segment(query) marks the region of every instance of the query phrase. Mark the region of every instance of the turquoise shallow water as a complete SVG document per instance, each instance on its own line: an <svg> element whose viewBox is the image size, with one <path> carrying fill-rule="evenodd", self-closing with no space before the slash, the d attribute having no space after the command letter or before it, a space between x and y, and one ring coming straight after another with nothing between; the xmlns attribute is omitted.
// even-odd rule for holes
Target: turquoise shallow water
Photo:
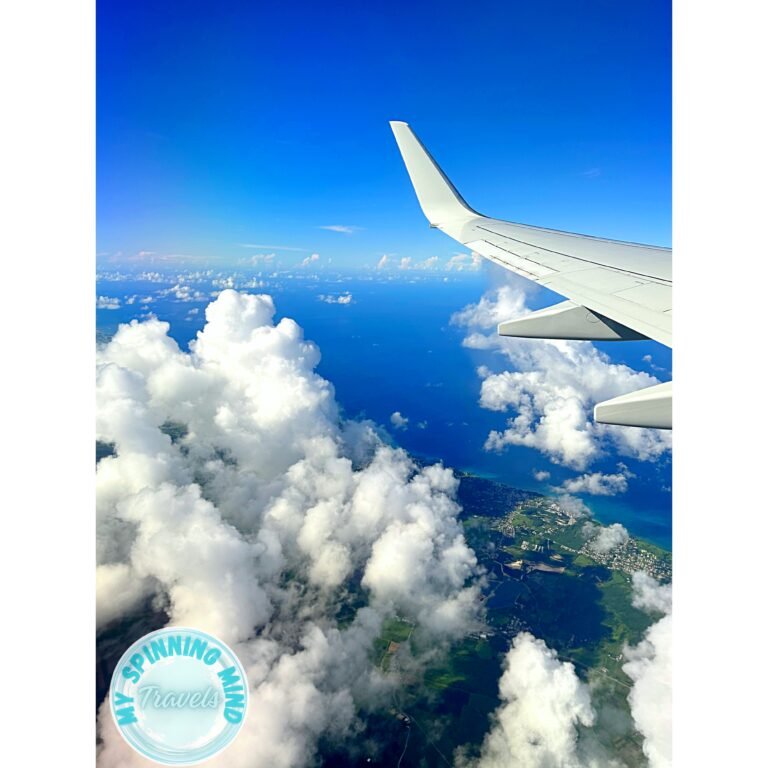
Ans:
<svg viewBox="0 0 768 768"><path fill-rule="evenodd" d="M557 484L578 473L551 464L545 455L529 448L513 447L501 454L485 452L482 446L489 431L504 427L505 415L479 408L480 381L475 369L482 364L501 370L504 361L492 353L466 349L461 344L464 332L448 323L453 312L479 299L489 283L483 275L444 282L440 279L376 281L358 276L342 276L335 282L300 279L268 280L266 286L255 290L273 295L279 316L291 316L304 328L306 337L317 343L323 353L318 372L332 382L346 416L369 418L387 427L397 442L414 454L525 489L546 493L548 486L533 479L534 469L550 471L550 483ZM670 456L654 463L636 461L614 455L592 464L589 471L615 472L617 460L623 460L635 475L626 494L618 497L583 497L602 523L620 522L633 533L670 550L672 534ZM155 295L151 311L171 323L171 334L184 347L202 326L204 302L182 302L153 293L170 285L129 279L98 282L98 295L119 297ZM601 345L615 360L666 377L641 358L650 353L656 366L670 368L670 351L650 341ZM97 310L97 327L105 334L113 333L118 324L140 316L147 309L136 301L117 310ZM347 305L330 304L318 299L319 295L337 295L345 291L352 292L353 302ZM410 419L406 430L392 430L389 417L397 410ZM208 293L214 286L199 284L198 288ZM538 303L548 303L542 294ZM189 309L200 308L190 317Z"/></svg>

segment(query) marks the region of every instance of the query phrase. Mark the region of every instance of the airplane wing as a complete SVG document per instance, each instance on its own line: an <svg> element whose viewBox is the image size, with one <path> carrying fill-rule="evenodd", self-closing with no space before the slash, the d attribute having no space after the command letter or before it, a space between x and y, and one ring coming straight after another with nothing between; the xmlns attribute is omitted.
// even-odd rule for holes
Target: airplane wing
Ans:
<svg viewBox="0 0 768 768"><path fill-rule="evenodd" d="M606 239L513 223L487 217L473 210L464 200L407 124L393 120L391 126L421 207L430 224L484 257L565 297L566 301L499 325L499 334L506 336L587 340L631 340L651 338L671 348L672 336L672 282L670 249ZM595 420L604 423L671 429L672 394L670 381L595 405Z"/></svg>

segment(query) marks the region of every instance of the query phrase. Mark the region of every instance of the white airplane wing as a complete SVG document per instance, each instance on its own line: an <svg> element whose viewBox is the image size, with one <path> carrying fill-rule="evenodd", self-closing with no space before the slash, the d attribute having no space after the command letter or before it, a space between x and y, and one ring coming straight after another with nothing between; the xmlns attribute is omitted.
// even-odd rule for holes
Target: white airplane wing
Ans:
<svg viewBox="0 0 768 768"><path fill-rule="evenodd" d="M565 297L567 301L499 325L499 334L507 336L588 340L632 340L649 338L671 347L672 335L672 282L670 249L605 239L502 221L484 216L470 208L407 124L393 120L391 126L421 207L430 224L484 257ZM670 381L598 404L595 408L595 421L632 426L671 428L672 394Z"/></svg>

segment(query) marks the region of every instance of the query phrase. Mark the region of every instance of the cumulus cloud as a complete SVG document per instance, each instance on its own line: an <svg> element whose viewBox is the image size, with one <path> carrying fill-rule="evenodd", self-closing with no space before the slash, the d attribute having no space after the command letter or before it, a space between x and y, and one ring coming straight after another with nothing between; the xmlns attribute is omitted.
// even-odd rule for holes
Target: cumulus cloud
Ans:
<svg viewBox="0 0 768 768"><path fill-rule="evenodd" d="M652 355L647 354L641 359L654 371L664 373L668 371L662 366L657 365L654 361Z"/></svg>
<svg viewBox="0 0 768 768"><path fill-rule="evenodd" d="M629 534L625 527L617 523L605 527L597 526L589 522L584 524L582 529L585 536L592 539L587 546L594 552L598 554L606 554L616 548L625 545L629 540Z"/></svg>
<svg viewBox="0 0 768 768"><path fill-rule="evenodd" d="M409 422L408 418L403 416L399 411L395 411L390 417L390 421L396 429L406 429Z"/></svg>
<svg viewBox="0 0 768 768"><path fill-rule="evenodd" d="M439 264L439 257L435 256L430 257L420 262L415 262L411 256L401 258L398 267L399 269L404 271L413 270L435 270Z"/></svg>
<svg viewBox="0 0 768 768"><path fill-rule="evenodd" d="M565 480L558 490L568 493L583 493L595 495L611 496L626 492L628 485L628 477L632 477L631 473L625 471L613 474L606 474L602 472L588 473L575 478Z"/></svg>
<svg viewBox="0 0 768 768"><path fill-rule="evenodd" d="M245 263L255 267L264 266L271 266L274 262L276 258L276 253L272 252L258 253L240 260L242 264Z"/></svg>
<svg viewBox="0 0 768 768"><path fill-rule="evenodd" d="M492 728L486 736L478 759L472 761L460 755L457 761L460 768L574 768L589 764L578 739L578 727L591 727L596 722L588 686L580 681L571 663L560 661L554 651L528 633L520 633L515 637L512 648L507 653L498 691L503 704L494 712Z"/></svg>
<svg viewBox="0 0 768 768"><path fill-rule="evenodd" d="M586 517L590 517L592 513L585 503L578 497L567 494L563 494L558 497L558 504L562 512L574 520Z"/></svg>
<svg viewBox="0 0 768 768"><path fill-rule="evenodd" d="M170 288L157 291L157 294L161 297L166 297L171 296L178 301L183 302L202 301L207 298L206 294L194 288L188 283L181 280Z"/></svg>
<svg viewBox="0 0 768 768"><path fill-rule="evenodd" d="M115 297L99 296L97 298L97 308L99 309L116 310L120 308L121 304L119 299Z"/></svg>
<svg viewBox="0 0 768 768"><path fill-rule="evenodd" d="M644 737L643 750L648 759L650 768L669 768L672 764L672 638L671 585L660 585L647 574L640 572L633 575L633 605L651 613L665 612L664 616L648 629L643 640L637 646L624 648L624 655L627 660L622 669L634 682L628 698L635 726Z"/></svg>
<svg viewBox="0 0 768 768"><path fill-rule="evenodd" d="M547 480L551 477L551 472L544 470L534 470L533 473L534 478L539 482L543 482Z"/></svg>
<svg viewBox="0 0 768 768"><path fill-rule="evenodd" d="M504 356L513 369L496 373L485 367L477 369L482 381L480 403L482 407L503 413L511 412L504 429L491 431L485 443L486 451L500 451L510 445L523 445L541 451L553 461L580 470L584 469L611 445L621 454L644 460L655 459L671 447L669 433L648 429L629 429L596 423L591 419L594 404L659 382L653 376L613 362L589 342L503 338L496 334L498 323L529 313L522 281L511 278L511 282L486 294L481 300L454 314L451 322L468 330L463 343L466 347L494 351Z"/></svg>
<svg viewBox="0 0 768 768"><path fill-rule="evenodd" d="M114 445L114 455L101 459L97 467L97 619L99 626L133 615L149 602L167 613L170 624L191 624L231 642L246 667L252 695L247 722L236 742L211 766L300 766L312 761L319 738L350 739L360 728L359 713L375 706L388 706L393 682L371 661L371 650L385 620L397 615L414 623L413 649L438 647L478 626L480 568L458 521L457 478L441 465L418 468L405 452L384 444L371 423L341 420L331 384L314 372L321 355L291 318L275 321L272 298L225 289L206 309L206 324L185 353L169 335L169 324L155 318L123 325L97 355L97 439ZM99 766L138 766L144 763L117 734L105 701L99 715Z"/></svg>
<svg viewBox="0 0 768 768"><path fill-rule="evenodd" d="M339 295L324 294L320 294L317 299L325 303L332 304L348 305L353 302L353 298L351 292L347 292Z"/></svg>
<svg viewBox="0 0 768 768"><path fill-rule="evenodd" d="M469 254L463 253L456 254L450 258L446 264L446 270L451 271L477 271L481 269L483 258L478 254L473 252Z"/></svg>
<svg viewBox="0 0 768 768"><path fill-rule="evenodd" d="M311 255L306 257L302 260L301 265L303 267L309 266L318 262L321 256L317 253L312 253Z"/></svg>
<svg viewBox="0 0 768 768"><path fill-rule="evenodd" d="M672 584L661 584L644 571L636 571L632 576L633 595L632 600L633 606L648 613L659 613L670 614L672 610Z"/></svg>
<svg viewBox="0 0 768 768"><path fill-rule="evenodd" d="M389 259L389 257L387 254L383 254L379 260L376 268L380 270L380 269L384 269L388 263Z"/></svg>

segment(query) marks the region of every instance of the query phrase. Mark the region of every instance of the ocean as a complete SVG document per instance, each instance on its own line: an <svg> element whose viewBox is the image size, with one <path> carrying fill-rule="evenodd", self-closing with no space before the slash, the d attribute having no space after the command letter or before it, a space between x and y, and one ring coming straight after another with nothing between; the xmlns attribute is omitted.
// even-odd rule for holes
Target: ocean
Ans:
<svg viewBox="0 0 768 768"><path fill-rule="evenodd" d="M489 287L495 275L485 270L471 276L382 278L375 275L341 275L322 278L296 277L264 278L266 286L246 288L249 292L270 293L276 302L277 318L290 316L304 328L305 337L318 345L323 356L317 372L331 382L346 418L368 418L385 427L395 442L416 456L528 490L543 492L578 473L550 462L545 455L531 448L512 446L499 454L482 448L489 431L503 429L508 415L483 409L478 404L481 382L476 369L482 364L503 371L505 361L497 354L461 346L466 330L449 324L452 313L478 300ZM582 497L601 523L622 523L631 533L671 550L672 534L671 495L671 457L667 455L654 462L643 462L611 454L590 465L589 471L615 472L617 461L623 461L634 475L625 494L613 497ZM97 295L121 299L120 309L97 309L97 327L102 337L113 334L118 324L151 312L171 323L171 334L184 349L203 324L205 301L179 301L172 295L161 297L157 292L172 286L175 280L161 282L125 277L98 280ZM671 361L671 351L651 341L597 345L615 360L667 379ZM349 304L327 303L318 297L346 293L353 295ZM408 419L407 429L395 429L389 419L396 410ZM191 287L207 294L220 287L203 278ZM155 297L150 304L124 302L128 296ZM544 483L534 480L534 470L547 470L552 476ZM543 291L533 300L537 306L552 302Z"/></svg>

